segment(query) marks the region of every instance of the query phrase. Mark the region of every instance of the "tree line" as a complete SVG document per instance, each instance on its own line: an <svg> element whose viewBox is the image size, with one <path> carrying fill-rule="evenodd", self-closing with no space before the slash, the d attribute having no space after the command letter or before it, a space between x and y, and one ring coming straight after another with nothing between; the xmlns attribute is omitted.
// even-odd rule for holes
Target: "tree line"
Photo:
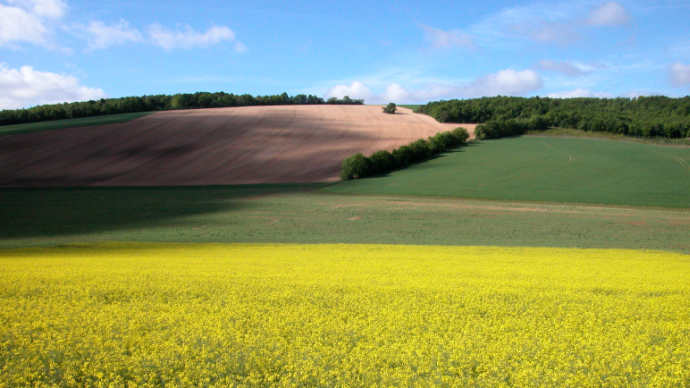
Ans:
<svg viewBox="0 0 690 388"><path fill-rule="evenodd" d="M438 133L434 136L427 139L419 139L406 145L404 145L390 152L384 150L378 151L367 157L360 153L355 154L343 160L340 177L347 180L379 174L406 167L411 164L428 159L433 156L463 144L468 140L469 134L465 128L459 127L451 131Z"/></svg>
<svg viewBox="0 0 690 388"><path fill-rule="evenodd" d="M420 107L418 112L432 116L440 122L467 123L481 123L474 132L478 138L496 138L523 134L530 130L542 130L554 127L578 129L588 131L609 132L638 137L657 137L680 138L690 137L690 96L682 98L672 98L661 96L631 98L571 98L567 99L532 97L530 98L497 96L463 100L452 100L431 102Z"/></svg>
<svg viewBox="0 0 690 388"><path fill-rule="evenodd" d="M216 93L198 92L191 94L159 95L149 95L137 97L128 97L94 100L79 102L42 105L26 109L4 110L0 111L0 126L54 120L88 117L106 115L176 109L188 109L262 105L319 104L363 104L364 100L355 99L345 96L341 99L332 97L327 100L317 96L301 94L294 96L289 96L286 92L278 95L254 96L247 94L239 95L221 92Z"/></svg>

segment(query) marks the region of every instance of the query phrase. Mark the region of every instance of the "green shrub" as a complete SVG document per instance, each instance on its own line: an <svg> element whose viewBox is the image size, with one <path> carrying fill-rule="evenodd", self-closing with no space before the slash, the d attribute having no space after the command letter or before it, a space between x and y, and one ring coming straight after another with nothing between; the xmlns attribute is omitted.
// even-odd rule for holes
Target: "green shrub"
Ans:
<svg viewBox="0 0 690 388"><path fill-rule="evenodd" d="M381 150L374 153L369 157L371 163L370 170L370 174L377 174L389 171L396 167L396 163L395 159L391 153L385 150Z"/></svg>
<svg viewBox="0 0 690 388"><path fill-rule="evenodd" d="M429 158L432 154L429 141L423 139L419 139L409 144L412 152L412 161L415 162L423 160Z"/></svg>
<svg viewBox="0 0 690 388"><path fill-rule="evenodd" d="M404 145L396 149L391 153L395 161L397 168L405 167L409 165L413 160L413 154L412 149L408 146Z"/></svg>
<svg viewBox="0 0 690 388"><path fill-rule="evenodd" d="M365 177L369 174L371 167L371 160L360 153L358 153L345 159L342 164L340 177L343 179L349 180L349 179Z"/></svg>
<svg viewBox="0 0 690 388"><path fill-rule="evenodd" d="M450 144L452 140L449 136L445 136L448 132L438 133L434 136L429 138L429 146L432 154L438 154L446 151Z"/></svg>
<svg viewBox="0 0 690 388"><path fill-rule="evenodd" d="M467 130L459 126L455 130L436 134L436 135L427 139L419 139L406 145L401 146L391 152L384 150L375 152L368 158L360 153L351 156L345 159L342 164L341 178L347 180L387 172L399 168L403 168L412 163L427 159L433 155L443 152L450 148L458 146L466 142L469 137Z"/></svg>
<svg viewBox="0 0 690 388"><path fill-rule="evenodd" d="M396 104L391 102L384 108L383 107L383 112L386 113L390 114L394 114L397 109Z"/></svg>
<svg viewBox="0 0 690 388"><path fill-rule="evenodd" d="M469 134L467 130L462 127L458 127L451 131L450 134L454 140L453 146L458 146L465 143L469 138Z"/></svg>

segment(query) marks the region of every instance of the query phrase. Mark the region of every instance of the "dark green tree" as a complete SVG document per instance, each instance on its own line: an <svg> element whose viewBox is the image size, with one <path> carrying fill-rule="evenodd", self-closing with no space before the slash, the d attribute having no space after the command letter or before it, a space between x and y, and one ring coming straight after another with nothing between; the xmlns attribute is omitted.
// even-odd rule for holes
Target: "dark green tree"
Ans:
<svg viewBox="0 0 690 388"><path fill-rule="evenodd" d="M371 166L371 160L360 153L358 153L347 158L343 161L340 174L341 178L347 180L355 178L360 178L369 175Z"/></svg>
<svg viewBox="0 0 690 388"><path fill-rule="evenodd" d="M391 102L384 108L383 107L383 112L386 113L390 114L394 114L397 109L396 104Z"/></svg>

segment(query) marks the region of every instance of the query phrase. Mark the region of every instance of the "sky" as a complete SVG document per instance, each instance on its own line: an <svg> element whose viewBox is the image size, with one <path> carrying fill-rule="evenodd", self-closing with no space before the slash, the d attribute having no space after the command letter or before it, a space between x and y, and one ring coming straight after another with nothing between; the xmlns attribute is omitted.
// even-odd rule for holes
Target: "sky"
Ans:
<svg viewBox="0 0 690 388"><path fill-rule="evenodd" d="M282 93L361 98L367 103L420 103L444 99L503 95L565 97L633 97L649 95L687 96L690 92L690 0L550 1L298 1L195 1L0 0L0 109L26 108L40 104L140 95L190 93L201 91L259 95Z"/></svg>

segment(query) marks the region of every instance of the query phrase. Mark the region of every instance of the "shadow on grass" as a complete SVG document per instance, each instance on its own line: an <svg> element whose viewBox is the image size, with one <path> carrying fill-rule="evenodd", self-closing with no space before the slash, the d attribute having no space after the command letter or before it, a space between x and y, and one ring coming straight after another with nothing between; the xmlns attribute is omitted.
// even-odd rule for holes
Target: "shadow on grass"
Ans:
<svg viewBox="0 0 690 388"><path fill-rule="evenodd" d="M188 187L114 187L80 188L0 188L0 240L7 239L38 237L54 237L163 226L169 226L172 220L190 216L229 211L252 206L252 200L261 196L290 193L312 190L323 186L323 184L309 184L255 185Z"/></svg>

